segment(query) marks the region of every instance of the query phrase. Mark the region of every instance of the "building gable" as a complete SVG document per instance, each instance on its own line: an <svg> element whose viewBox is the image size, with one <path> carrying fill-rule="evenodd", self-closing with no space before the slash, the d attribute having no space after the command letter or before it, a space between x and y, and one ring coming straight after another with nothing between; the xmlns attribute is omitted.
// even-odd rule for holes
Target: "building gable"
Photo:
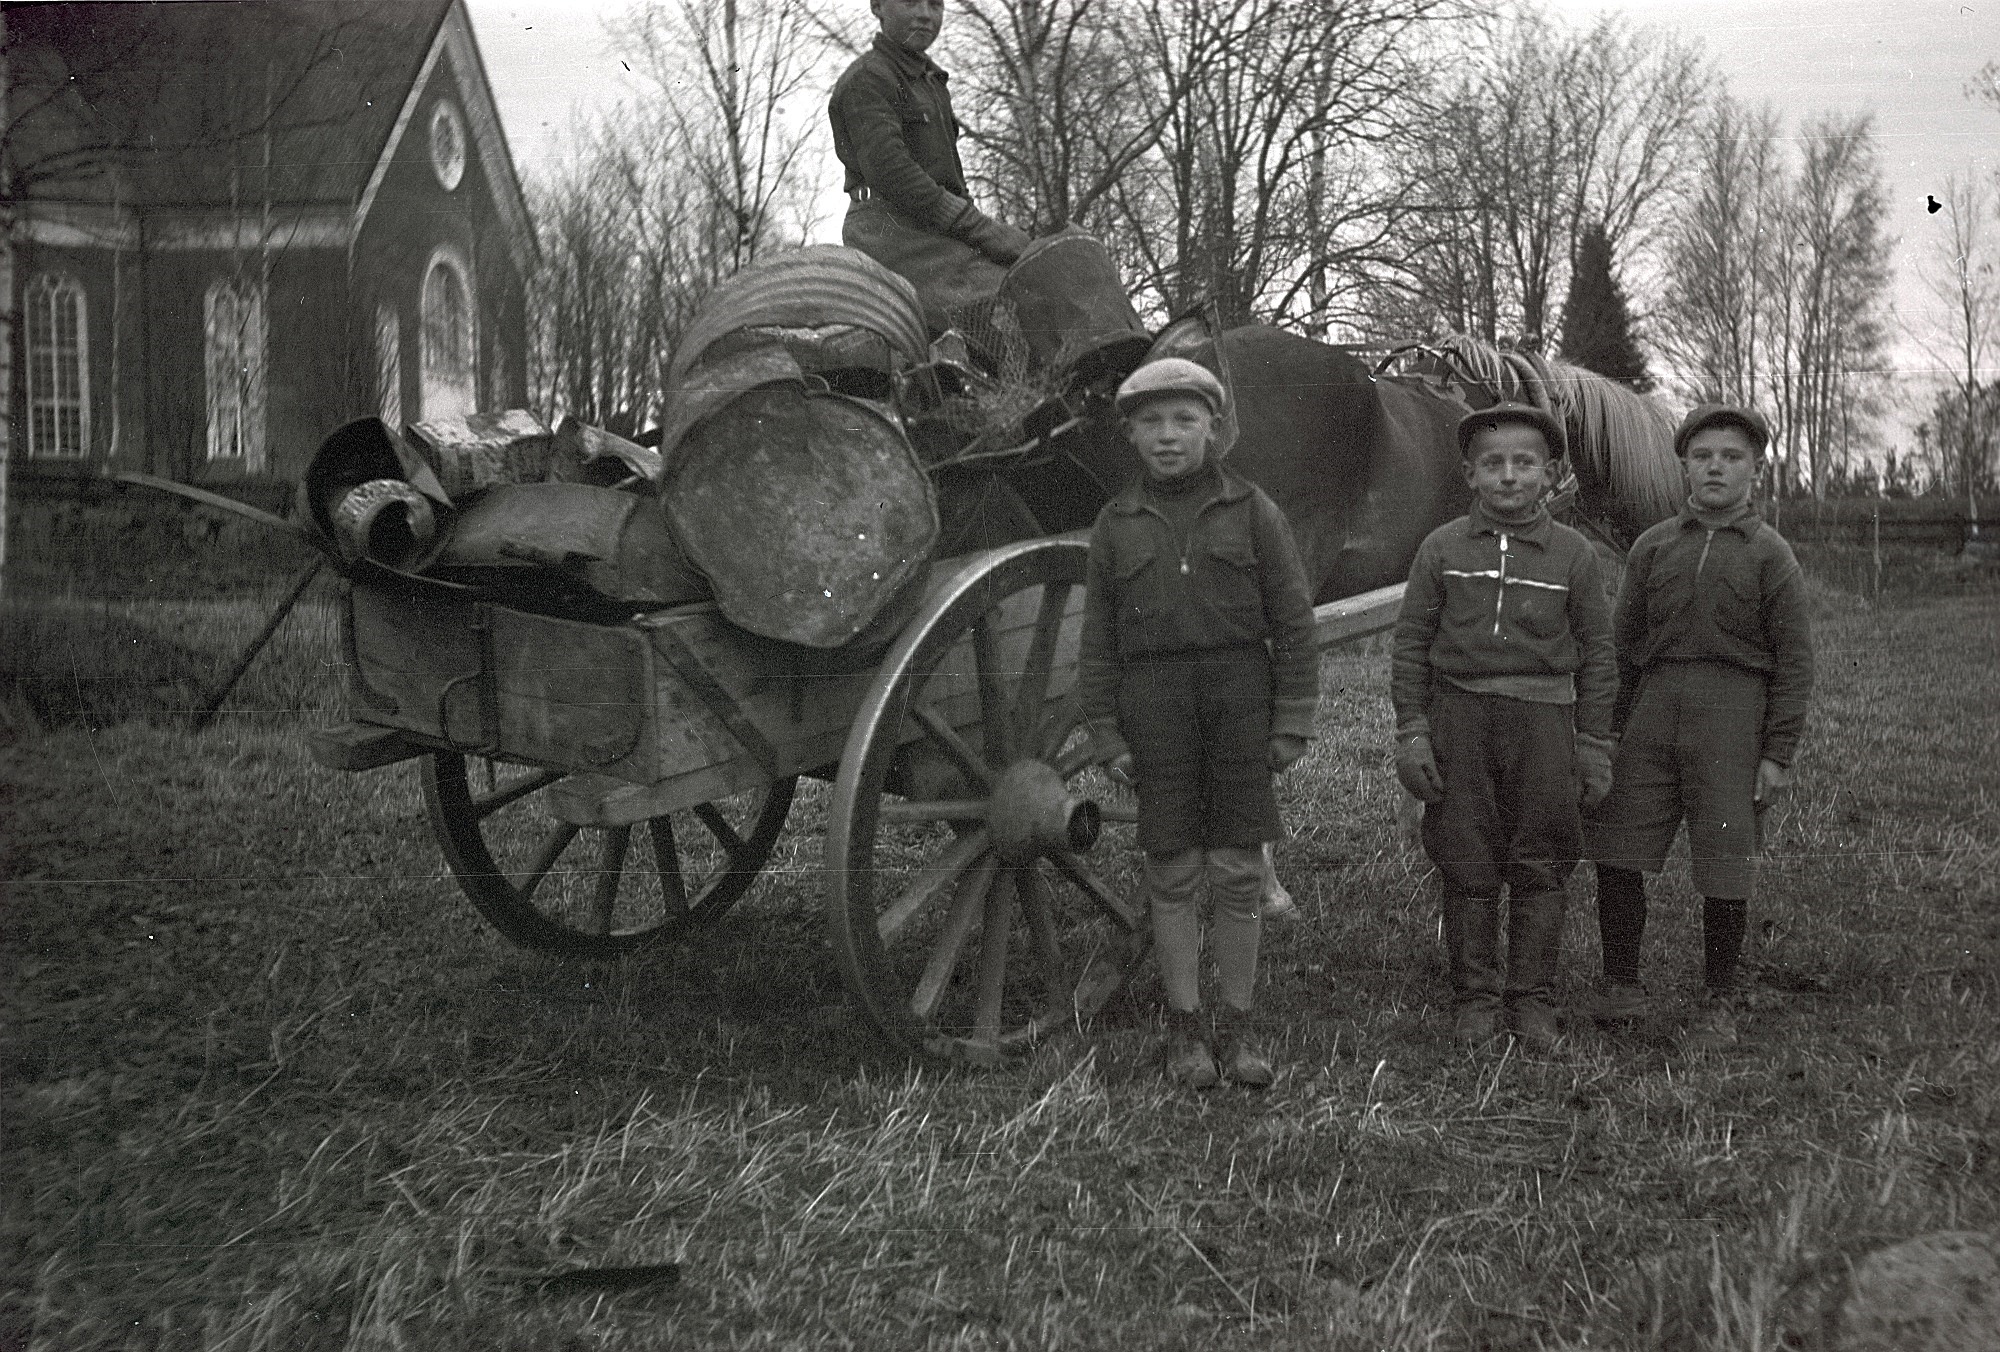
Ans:
<svg viewBox="0 0 2000 1352"><path fill-rule="evenodd" d="M358 239L393 164L407 144L413 148L429 134L416 116L437 84L440 68L449 68L464 108L471 144L483 171L517 271L525 277L532 269L538 251L518 176L508 149L489 83L462 0L453 0L409 86L355 209L351 238Z"/></svg>

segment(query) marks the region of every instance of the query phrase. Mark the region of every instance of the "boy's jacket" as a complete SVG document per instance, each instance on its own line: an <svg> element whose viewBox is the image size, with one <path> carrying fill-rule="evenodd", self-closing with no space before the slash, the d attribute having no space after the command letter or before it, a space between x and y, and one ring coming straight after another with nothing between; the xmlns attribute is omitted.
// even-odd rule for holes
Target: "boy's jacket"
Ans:
<svg viewBox="0 0 2000 1352"><path fill-rule="evenodd" d="M1623 707L1631 702L1644 672L1661 663L1679 661L1720 661L1767 675L1767 688L1761 757L1789 766L1804 723L1814 677L1809 612L1802 571L1788 543L1750 508L1729 524L1710 533L1685 506L1679 514L1646 530L1633 545L1614 620Z"/></svg>
<svg viewBox="0 0 2000 1352"><path fill-rule="evenodd" d="M1282 513L1265 493L1218 464L1219 489L1201 506L1186 540L1180 538L1163 514L1148 504L1143 479L1133 481L1102 510L1092 532L1078 696L1101 746L1123 748L1115 732L1119 661L1172 653L1270 642L1274 671L1273 733L1311 737L1318 682L1312 608L1300 555Z"/></svg>
<svg viewBox="0 0 2000 1352"><path fill-rule="evenodd" d="M922 53L911 52L878 33L872 45L847 68L835 85L829 104L835 151L845 170L844 189L851 192L864 186L920 226L949 233L966 207L967 188L957 146L960 130L949 96L946 73Z"/></svg>
<svg viewBox="0 0 2000 1352"><path fill-rule="evenodd" d="M1394 636L1391 691L1399 740L1429 733L1427 706L1434 678L1574 676L1576 688L1575 722L1578 733L1609 737L1617 682L1609 600L1592 546L1580 533L1553 520L1544 508L1527 525L1511 526L1491 521L1475 503L1468 514L1433 530L1418 547Z"/></svg>

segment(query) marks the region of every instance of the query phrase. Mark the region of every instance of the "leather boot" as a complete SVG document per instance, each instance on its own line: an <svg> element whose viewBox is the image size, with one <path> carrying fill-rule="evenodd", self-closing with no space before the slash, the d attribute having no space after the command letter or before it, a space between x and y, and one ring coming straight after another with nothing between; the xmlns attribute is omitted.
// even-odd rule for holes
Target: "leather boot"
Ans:
<svg viewBox="0 0 2000 1352"><path fill-rule="evenodd" d="M1465 896L1447 891L1444 900L1444 938L1454 1000L1453 1040L1475 1045L1489 1041L1499 1034L1502 982L1497 951L1499 932L1497 898Z"/></svg>
<svg viewBox="0 0 2000 1352"><path fill-rule="evenodd" d="M1554 993L1566 897L1560 891L1510 898L1509 911L1509 943L1506 997L1509 1025L1516 1038L1533 1052L1552 1051L1560 1036L1554 1004Z"/></svg>

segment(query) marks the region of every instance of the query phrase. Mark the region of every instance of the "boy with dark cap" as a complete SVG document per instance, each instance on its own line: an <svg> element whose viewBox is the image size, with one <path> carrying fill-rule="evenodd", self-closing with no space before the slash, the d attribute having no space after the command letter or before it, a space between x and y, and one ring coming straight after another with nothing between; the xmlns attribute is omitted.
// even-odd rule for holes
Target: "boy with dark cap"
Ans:
<svg viewBox="0 0 2000 1352"><path fill-rule="evenodd" d="M1247 1085L1269 1085L1275 1073L1249 1030L1259 945L1262 845L1282 834L1271 779L1302 756L1312 732L1318 684L1312 610L1303 564L1284 517L1269 497L1219 463L1229 448L1216 436L1226 397L1219 379L1197 363L1169 358L1146 363L1123 382L1115 399L1145 471L1100 512L1091 536L1079 670L1079 697L1098 758L1116 778L1137 784L1139 838L1154 941L1169 1006L1168 1075L1191 1088L1211 1088L1223 1073ZM1210 937L1221 995L1212 1040L1200 1016L1201 919L1196 900L1205 875L1214 911Z"/></svg>
<svg viewBox="0 0 2000 1352"><path fill-rule="evenodd" d="M1608 1023L1641 1017L1648 1007L1638 973L1646 909L1643 873L1659 871L1683 819L1687 822L1695 886L1702 896L1706 995L1688 1039L1697 1048L1735 1043L1737 968L1746 926L1761 814L1792 781L1791 767L1810 699L1814 668L1808 607L1801 570L1787 542L1758 516L1750 500L1771 436L1766 420L1750 408L1706 403L1687 414L1674 440L1690 486L1682 512L1644 532L1632 548L1614 619L1620 682L1620 729L1612 792L1587 820L1588 854L1596 861L1604 978L1596 1014Z"/></svg>
<svg viewBox="0 0 2000 1352"><path fill-rule="evenodd" d="M1503 1007L1510 1032L1531 1050L1548 1051L1560 1036L1552 1001L1564 907L1563 885L1581 854L1579 803L1594 804L1610 789L1611 716L1616 684L1609 602L1595 554L1582 534L1553 520L1543 502L1566 441L1549 413L1527 405L1503 404L1466 414L1457 427L1466 478L1476 497L1469 513L1436 529L1418 547L1394 636L1391 691L1397 722L1396 768L1403 784L1425 803L1423 845L1444 878L1443 929L1454 1002L1453 1039L1477 1045L1498 1036ZM1498 958L1502 886L1508 892L1506 965Z"/></svg>

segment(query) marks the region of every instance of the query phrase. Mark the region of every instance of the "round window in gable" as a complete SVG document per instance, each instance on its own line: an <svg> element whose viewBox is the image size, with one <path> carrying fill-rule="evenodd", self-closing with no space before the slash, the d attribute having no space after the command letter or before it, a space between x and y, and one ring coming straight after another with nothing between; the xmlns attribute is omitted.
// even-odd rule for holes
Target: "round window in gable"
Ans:
<svg viewBox="0 0 2000 1352"><path fill-rule="evenodd" d="M448 191L455 189L463 177L466 160L466 131L461 115L451 103L441 100L434 107L430 122L430 151L432 164L439 182Z"/></svg>

